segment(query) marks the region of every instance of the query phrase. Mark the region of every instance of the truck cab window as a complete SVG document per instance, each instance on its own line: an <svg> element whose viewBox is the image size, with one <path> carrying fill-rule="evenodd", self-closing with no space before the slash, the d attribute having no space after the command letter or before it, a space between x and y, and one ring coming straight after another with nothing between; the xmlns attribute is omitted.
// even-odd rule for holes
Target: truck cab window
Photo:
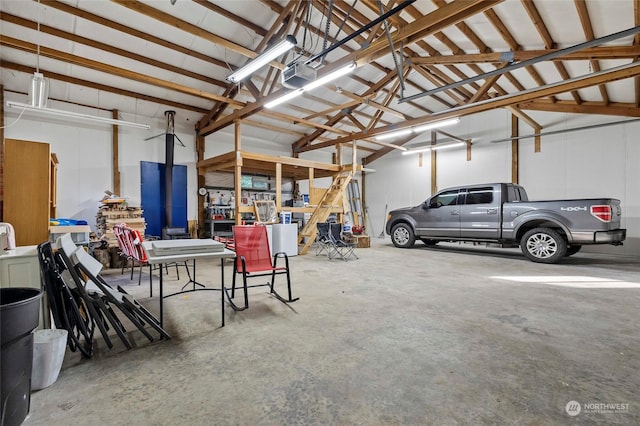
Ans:
<svg viewBox="0 0 640 426"><path fill-rule="evenodd" d="M431 199L430 203L430 207L453 206L458 204L458 189L453 191L446 191L437 195Z"/></svg>
<svg viewBox="0 0 640 426"><path fill-rule="evenodd" d="M466 199L465 204L469 205L474 204L488 204L493 202L493 187L482 187L480 188L474 188L470 189L466 195Z"/></svg>

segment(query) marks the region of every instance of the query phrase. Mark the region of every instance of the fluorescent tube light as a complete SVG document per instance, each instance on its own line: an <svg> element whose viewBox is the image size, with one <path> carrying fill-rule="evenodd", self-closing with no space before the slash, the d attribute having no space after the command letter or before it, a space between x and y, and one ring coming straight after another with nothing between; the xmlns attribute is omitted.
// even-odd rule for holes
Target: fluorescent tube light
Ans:
<svg viewBox="0 0 640 426"><path fill-rule="evenodd" d="M333 80L352 72L356 67L356 63L353 62L339 69L329 73L312 82L309 83L301 88L288 93L266 104L265 103L265 108L271 108L288 101L302 94L303 92L312 90Z"/></svg>
<svg viewBox="0 0 640 426"><path fill-rule="evenodd" d="M431 148L433 150L439 150L453 148L463 146L467 144L464 142L458 142L456 143L446 144L440 145L436 145Z"/></svg>
<svg viewBox="0 0 640 426"><path fill-rule="evenodd" d="M382 140L394 138L410 134L413 132L413 128L406 128L400 130L394 131L387 133L382 134L375 137L375 140Z"/></svg>
<svg viewBox="0 0 640 426"><path fill-rule="evenodd" d="M269 109L274 107L280 104L288 101L298 96L302 95L304 89L300 88L292 91L280 97L275 99L272 101L265 104L265 108Z"/></svg>
<svg viewBox="0 0 640 426"><path fill-rule="evenodd" d="M414 130L416 132L421 132L432 129L437 128L443 127L459 123L460 120L457 116L456 118L449 119L430 123L420 126L415 127Z"/></svg>
<svg viewBox="0 0 640 426"><path fill-rule="evenodd" d="M287 35L287 37L283 40L265 52L256 57L243 67L239 69L227 77L227 80L233 83L238 83L279 56L285 53L294 47L298 43L293 35Z"/></svg>
<svg viewBox="0 0 640 426"><path fill-rule="evenodd" d="M452 148L458 147L466 145L466 142L458 142L454 143L438 145L434 145L432 146L419 149L409 150L402 153L404 155L414 154L423 152L427 152L433 150L433 151Z"/></svg>
<svg viewBox="0 0 640 426"><path fill-rule="evenodd" d="M460 119L457 117L455 118L439 121L434 122L419 126L406 128L381 134L375 137L376 140L382 140L386 139L395 138L401 136L407 135L414 132L416 133L431 129L438 128L455 124L459 123Z"/></svg>
<svg viewBox="0 0 640 426"><path fill-rule="evenodd" d="M11 101L6 102L7 107L45 114L63 117L77 119L90 121L120 126L124 126L149 130L150 126L146 124L132 122L97 116L93 116L86 114L49 108L41 108Z"/></svg>
<svg viewBox="0 0 640 426"><path fill-rule="evenodd" d="M327 74L319 78L314 81L309 83L301 88L305 91L310 91L331 81L345 75L350 73L356 69L356 62L352 62L345 66Z"/></svg>

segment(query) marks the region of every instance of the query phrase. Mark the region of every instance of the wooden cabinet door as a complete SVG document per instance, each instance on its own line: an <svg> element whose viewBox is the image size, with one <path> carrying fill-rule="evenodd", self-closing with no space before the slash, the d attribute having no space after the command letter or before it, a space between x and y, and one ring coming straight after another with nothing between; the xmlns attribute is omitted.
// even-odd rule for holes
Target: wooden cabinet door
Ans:
<svg viewBox="0 0 640 426"><path fill-rule="evenodd" d="M12 224L15 230L16 246L36 245L48 240L49 215L50 209L50 146L46 143L9 139L5 139L4 190L3 220Z"/></svg>

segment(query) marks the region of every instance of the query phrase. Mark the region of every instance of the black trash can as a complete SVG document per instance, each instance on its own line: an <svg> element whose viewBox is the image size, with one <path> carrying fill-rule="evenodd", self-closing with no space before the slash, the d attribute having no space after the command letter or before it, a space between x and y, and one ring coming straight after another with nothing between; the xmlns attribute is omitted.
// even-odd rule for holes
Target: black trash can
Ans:
<svg viewBox="0 0 640 426"><path fill-rule="evenodd" d="M0 387L1 401L0 410L0 426L7 426L20 425L28 414L30 406L31 378L33 358L33 336L32 331L38 326L39 318L41 291L33 288L0 288Z"/></svg>

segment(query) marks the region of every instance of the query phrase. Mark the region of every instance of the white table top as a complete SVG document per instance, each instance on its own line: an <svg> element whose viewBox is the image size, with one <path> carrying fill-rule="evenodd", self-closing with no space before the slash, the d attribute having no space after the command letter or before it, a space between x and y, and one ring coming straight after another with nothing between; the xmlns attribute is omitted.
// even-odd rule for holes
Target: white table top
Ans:
<svg viewBox="0 0 640 426"><path fill-rule="evenodd" d="M150 264L156 264L172 262L176 262L195 259L222 258L233 258L236 256L235 252L226 248L222 251L214 252L193 253L176 255L156 255L153 250L153 241L144 241L142 244L147 254L147 262Z"/></svg>

